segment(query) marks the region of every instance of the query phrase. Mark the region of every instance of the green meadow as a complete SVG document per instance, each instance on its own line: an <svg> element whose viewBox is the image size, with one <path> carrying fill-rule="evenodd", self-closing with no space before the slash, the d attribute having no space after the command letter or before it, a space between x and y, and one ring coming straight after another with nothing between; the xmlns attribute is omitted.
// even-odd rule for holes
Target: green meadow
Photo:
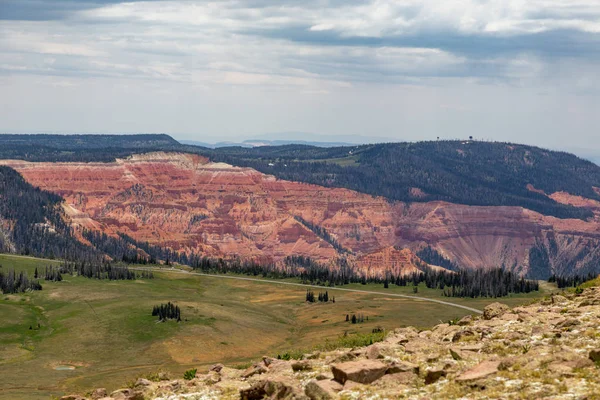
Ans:
<svg viewBox="0 0 600 400"><path fill-rule="evenodd" d="M65 275L63 282L42 282L43 290L24 294L0 296L0 399L44 399L73 392L83 393L98 387L114 390L141 376L161 370L178 378L188 368L204 369L216 362L242 367L262 355L274 355L295 350L309 350L326 342L333 343L341 336L372 332L377 327L388 329L410 325L424 328L469 314L467 310L429 302L388 296L393 293L413 295L412 287L394 287L385 290L381 285L348 285L343 287L378 292L373 294L346 292L328 288L330 297L335 296L336 303L305 303L305 288L277 284L164 272L154 272L155 279L128 281L103 281ZM9 269L26 270L31 277L36 267L41 270L52 261L0 254L2 272ZM151 314L153 306L169 301L180 307L183 321L159 323ZM420 286L418 296L434 298L481 309L495 299L457 299L441 297L440 292ZM504 303L514 306L544 295L543 291L537 293L500 299ZM369 319L363 323L354 325L345 321L345 316L360 313Z"/></svg>

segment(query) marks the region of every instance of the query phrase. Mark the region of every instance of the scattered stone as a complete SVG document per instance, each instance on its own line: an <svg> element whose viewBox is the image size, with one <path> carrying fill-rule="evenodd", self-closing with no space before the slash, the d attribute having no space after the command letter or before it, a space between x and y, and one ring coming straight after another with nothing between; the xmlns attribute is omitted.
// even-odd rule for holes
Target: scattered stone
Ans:
<svg viewBox="0 0 600 400"><path fill-rule="evenodd" d="M139 387L141 386L145 387L153 385L152 384L152 382L147 379L143 378L138 378L134 385L135 387Z"/></svg>
<svg viewBox="0 0 600 400"><path fill-rule="evenodd" d="M452 338L452 342L459 342L475 336L475 332L471 330L465 329L466 330L462 330L455 333Z"/></svg>
<svg viewBox="0 0 600 400"><path fill-rule="evenodd" d="M412 354L418 353L425 352L432 349L432 342L418 338L415 338L406 343L404 347L405 352Z"/></svg>
<svg viewBox="0 0 600 400"><path fill-rule="evenodd" d="M311 370L312 368L311 364L309 361L305 360L300 360L302 361L296 361L291 364L291 367L294 372Z"/></svg>
<svg viewBox="0 0 600 400"><path fill-rule="evenodd" d="M60 398L60 400L86 400L85 398L78 395L68 395Z"/></svg>
<svg viewBox="0 0 600 400"><path fill-rule="evenodd" d="M108 394L106 389L104 388L96 388L91 394L91 396L93 400L97 400L103 398L108 397Z"/></svg>
<svg viewBox="0 0 600 400"><path fill-rule="evenodd" d="M131 389L120 389L111 393L109 396L115 400L144 400L144 397L143 392Z"/></svg>
<svg viewBox="0 0 600 400"><path fill-rule="evenodd" d="M411 372L402 372L398 373L392 374L387 374L380 379L374 383L380 386L403 385L408 385L413 383L417 377L417 375Z"/></svg>
<svg viewBox="0 0 600 400"><path fill-rule="evenodd" d="M449 348L449 351L454 360L463 360L467 358L468 358L463 351L457 348L451 348L453 347Z"/></svg>
<svg viewBox="0 0 600 400"><path fill-rule="evenodd" d="M279 399L292 400L304 400L309 399L300 389L298 383L288 378L275 377L259 381L249 388L240 390L240 396L241 400L261 400L267 398L275 400Z"/></svg>
<svg viewBox="0 0 600 400"><path fill-rule="evenodd" d="M343 389L342 385L334 380L310 380L307 384L305 388L305 394L312 400L328 400L337 398L337 393Z"/></svg>
<svg viewBox="0 0 600 400"><path fill-rule="evenodd" d="M333 380L333 374L330 372L324 372L326 373L321 373L316 376L315 379L320 380Z"/></svg>
<svg viewBox="0 0 600 400"><path fill-rule="evenodd" d="M368 384L382 377L385 373L387 369L387 365L378 361L368 360L364 360L360 361L355 361L334 365L332 366L332 370L335 380L344 385L349 380L355 382Z"/></svg>
<svg viewBox="0 0 600 400"><path fill-rule="evenodd" d="M410 372L418 375L420 369L419 365L408 362L402 361L394 361L388 367L386 374L395 374L399 373Z"/></svg>
<svg viewBox="0 0 600 400"><path fill-rule="evenodd" d="M600 360L600 349L594 349L596 350L591 350L589 353L589 359L594 362L599 364Z"/></svg>
<svg viewBox="0 0 600 400"><path fill-rule="evenodd" d="M434 369L430 369L425 372L425 384L431 384L436 382L441 378L445 376L446 376L446 371L442 368L436 368Z"/></svg>
<svg viewBox="0 0 600 400"><path fill-rule="evenodd" d="M553 295L552 298L552 303L555 304L560 304L564 303L568 301L566 297L559 295Z"/></svg>
<svg viewBox="0 0 600 400"><path fill-rule="evenodd" d="M483 317L486 320L490 320L494 318L498 317L502 315L507 311L510 309L507 305L500 303L496 302L491 304L490 304L484 308Z"/></svg>
<svg viewBox="0 0 600 400"><path fill-rule="evenodd" d="M366 355L367 359L374 360L379 359L384 357L381 353L380 348L378 345L372 345L368 347L366 351Z"/></svg>
<svg viewBox="0 0 600 400"><path fill-rule="evenodd" d="M421 333L414 328L395 329L383 341L367 347L318 352L304 355L301 361L288 361L265 357L245 371L216 364L207 373L189 381L178 380L153 382L143 379L137 380L133 389L120 389L107 398L105 390L99 389L90 395L92 400L126 400L157 399L168 400L199 399L326 399L384 399L411 398L423 400L458 399L480 400L496 398L557 399L591 399L590 394L600 393L600 369L594 367L594 363L600 363L600 289L587 290L581 295L569 294L548 298L545 305L540 303L518 307L507 313L504 305L497 303L486 308L486 318L465 317L456 324L441 324ZM84 400L79 396L64 396L65 400ZM583 301L590 305L578 308Z"/></svg>
<svg viewBox="0 0 600 400"><path fill-rule="evenodd" d="M470 381L480 379L496 373L500 370L498 368L501 362L497 361L485 361L472 368L464 372L457 377L455 381L461 382Z"/></svg>
<svg viewBox="0 0 600 400"><path fill-rule="evenodd" d="M219 363L212 365L209 369L209 371L213 371L219 373L224 367L224 365Z"/></svg>
<svg viewBox="0 0 600 400"><path fill-rule="evenodd" d="M564 329L565 328L569 328L575 326L580 325L580 322L578 320L571 318L570 318L562 321L557 324L556 323L556 328Z"/></svg>
<svg viewBox="0 0 600 400"><path fill-rule="evenodd" d="M262 374L268 372L268 369L263 365L258 363L251 366L244 371L242 375L243 378L248 378L255 375L260 374Z"/></svg>

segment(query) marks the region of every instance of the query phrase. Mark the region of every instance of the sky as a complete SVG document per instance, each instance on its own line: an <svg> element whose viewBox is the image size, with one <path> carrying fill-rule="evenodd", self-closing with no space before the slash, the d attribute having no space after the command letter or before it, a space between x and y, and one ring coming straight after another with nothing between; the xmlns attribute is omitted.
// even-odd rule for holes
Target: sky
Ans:
<svg viewBox="0 0 600 400"><path fill-rule="evenodd" d="M243 140L266 134L286 139L286 132L306 132L314 135L375 137L393 140L425 140L473 137L484 140L510 141L556 148L577 148L600 153L600 0L372 0L305 0L140 1L97 0L0 0L0 133L168 133L179 139L204 141Z"/></svg>

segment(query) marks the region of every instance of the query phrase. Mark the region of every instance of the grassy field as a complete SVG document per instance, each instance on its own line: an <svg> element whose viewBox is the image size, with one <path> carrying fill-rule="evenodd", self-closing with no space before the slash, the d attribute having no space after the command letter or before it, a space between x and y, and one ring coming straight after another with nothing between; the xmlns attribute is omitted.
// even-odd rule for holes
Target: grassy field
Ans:
<svg viewBox="0 0 600 400"><path fill-rule="evenodd" d="M385 290L381 285L349 285L344 287L378 291L382 294L363 294L329 290L330 296L336 296L336 304L305 304L305 289L275 284L160 272L151 280L123 281L100 281L77 277L64 276L64 282L44 283L42 291L16 295L1 295L0 303L0 399L47 399L51 396L103 387L112 390L139 376L159 370L166 370L176 377L192 366L202 369L215 362L222 362L229 365L244 364L265 354L274 355L290 350L308 349L344 334L367 333L378 326L388 329L409 325L428 327L440 322L466 315L469 311L427 302L385 296L390 293L412 294L412 288L391 287ZM152 306L173 301L181 308L183 323L159 323L151 315ZM2 269L26 270L32 275L36 267L43 268L49 261L0 254ZM481 309L493 299L443 299ZM511 305L527 302L543 293L506 298L501 301ZM345 314L362 313L370 321L355 325L345 322ZM441 298L439 292L420 287L419 296Z"/></svg>

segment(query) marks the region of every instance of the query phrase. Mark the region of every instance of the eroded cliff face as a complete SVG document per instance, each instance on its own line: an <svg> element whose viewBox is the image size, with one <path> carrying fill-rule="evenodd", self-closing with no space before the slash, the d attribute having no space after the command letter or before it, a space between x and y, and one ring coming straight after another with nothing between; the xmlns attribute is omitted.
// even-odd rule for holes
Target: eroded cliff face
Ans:
<svg viewBox="0 0 600 400"><path fill-rule="evenodd" d="M465 267L505 266L527 272L532 247L544 249L547 254L549 268L569 260L569 268L588 268L599 256L600 223L596 221L564 220L546 216L518 207L477 207L438 202L403 204L347 190L279 180L251 169L210 162L205 158L187 154L149 153L110 163L33 163L5 160L0 163L15 168L32 184L61 195L66 199L66 211L75 226L97 229L110 233L123 232L136 239L184 251L192 250L214 256L237 255L244 257L268 257L278 260L288 255L304 255L323 261L339 256L338 252L314 226L325 229L341 246L351 251L370 268L377 268L378 258L364 256L392 247L418 249L427 244L448 258ZM556 200L594 208L595 204L556 193Z"/></svg>

